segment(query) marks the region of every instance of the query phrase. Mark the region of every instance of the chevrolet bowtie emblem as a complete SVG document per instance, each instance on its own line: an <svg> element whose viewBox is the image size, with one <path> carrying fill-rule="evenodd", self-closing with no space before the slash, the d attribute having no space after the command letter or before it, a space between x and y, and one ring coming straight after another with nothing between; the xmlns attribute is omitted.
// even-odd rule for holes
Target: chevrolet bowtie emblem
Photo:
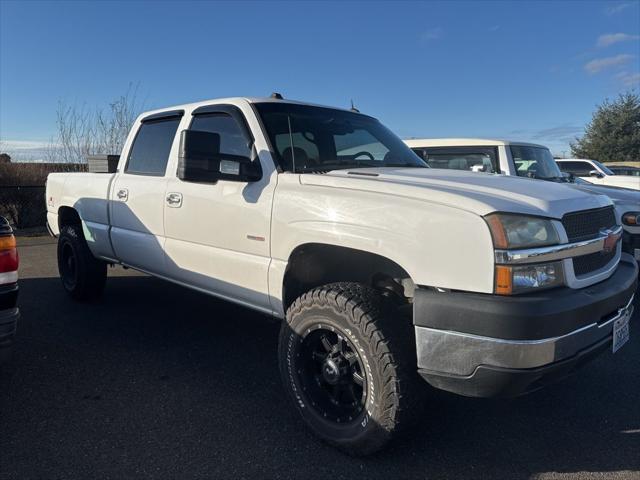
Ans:
<svg viewBox="0 0 640 480"><path fill-rule="evenodd" d="M613 251L616 247L618 242L621 237L621 233L615 233L609 229L604 229L600 231L601 235L605 236L603 243L603 248L602 253L609 253Z"/></svg>

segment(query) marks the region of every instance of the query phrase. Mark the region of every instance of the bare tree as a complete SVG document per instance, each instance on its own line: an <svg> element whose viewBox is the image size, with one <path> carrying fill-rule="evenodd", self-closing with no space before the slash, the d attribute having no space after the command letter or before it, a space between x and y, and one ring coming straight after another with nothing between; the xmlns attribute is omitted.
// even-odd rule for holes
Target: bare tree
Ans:
<svg viewBox="0 0 640 480"><path fill-rule="evenodd" d="M86 163L86 155L101 154L120 154L130 128L136 117L142 109L142 103L138 101L138 87L130 85L126 93L108 104L106 108L90 108L83 104L79 106L75 104L70 105L62 101L59 102L57 112L57 138L51 142L47 156L50 161L54 159L67 163Z"/></svg>

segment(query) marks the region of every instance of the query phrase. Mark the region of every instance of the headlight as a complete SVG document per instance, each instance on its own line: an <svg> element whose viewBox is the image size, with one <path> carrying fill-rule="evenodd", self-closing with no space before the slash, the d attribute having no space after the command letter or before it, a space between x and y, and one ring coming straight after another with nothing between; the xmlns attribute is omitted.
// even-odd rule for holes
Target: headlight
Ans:
<svg viewBox="0 0 640 480"><path fill-rule="evenodd" d="M485 217L491 233L495 249L526 249L560 244L559 236L550 219L520 215L508 214L492 214ZM528 291L545 289L560 286L565 284L563 264L561 260L547 263L515 265L495 265L495 293L503 295L511 295Z"/></svg>
<svg viewBox="0 0 640 480"><path fill-rule="evenodd" d="M495 293L503 295L510 295L525 292L531 290L538 290L552 288L564 285L564 272L562 261L557 261L549 263L526 265L509 266L503 265L497 265L495 273Z"/></svg>
<svg viewBox="0 0 640 480"><path fill-rule="evenodd" d="M498 214L487 215L485 219L490 229L493 239L494 247L498 249L511 249L532 248L557 244L560 243L559 237L551 221L546 219L536 217L508 214Z"/></svg>
<svg viewBox="0 0 640 480"><path fill-rule="evenodd" d="M630 226L640 226L640 212L627 212L622 216L622 220L623 224Z"/></svg>

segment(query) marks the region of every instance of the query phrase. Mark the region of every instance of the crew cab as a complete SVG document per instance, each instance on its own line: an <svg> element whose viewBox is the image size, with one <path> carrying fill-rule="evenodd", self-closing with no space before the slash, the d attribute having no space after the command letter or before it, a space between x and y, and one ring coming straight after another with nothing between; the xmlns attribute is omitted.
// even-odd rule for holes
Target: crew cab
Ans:
<svg viewBox="0 0 640 480"><path fill-rule="evenodd" d="M617 219L623 228L622 250L632 255L640 263L640 191L594 184L568 174L562 174L548 148L542 145L504 140L468 138L435 138L404 140L409 147L432 167L437 168L457 169L526 177L568 184L576 189L606 195L611 198L615 206Z"/></svg>
<svg viewBox="0 0 640 480"><path fill-rule="evenodd" d="M272 98L226 98L164 108L139 115L127 138L115 173L58 173L49 175L46 190L49 230L58 237L58 264L63 288L76 300L94 300L104 289L107 263L121 264L282 319L277 357L284 388L303 421L318 437L353 454L373 453L426 405L422 378L435 387L472 397L513 396L531 391L569 373L604 350L615 351L627 342L638 268L634 260L620 250L621 231L610 199L561 185L500 176L431 168L375 118L358 112L288 101L275 94Z"/></svg>
<svg viewBox="0 0 640 480"><path fill-rule="evenodd" d="M15 238L11 226L5 218L0 216L0 365L6 362L10 356L12 349L14 337L19 316L19 310L17 306L18 288L18 273L19 261Z"/></svg>
<svg viewBox="0 0 640 480"><path fill-rule="evenodd" d="M594 160L584 159L575 159L558 159L557 162L561 170L592 183L599 185L603 185L640 190L640 179L630 176L617 174L600 162Z"/></svg>

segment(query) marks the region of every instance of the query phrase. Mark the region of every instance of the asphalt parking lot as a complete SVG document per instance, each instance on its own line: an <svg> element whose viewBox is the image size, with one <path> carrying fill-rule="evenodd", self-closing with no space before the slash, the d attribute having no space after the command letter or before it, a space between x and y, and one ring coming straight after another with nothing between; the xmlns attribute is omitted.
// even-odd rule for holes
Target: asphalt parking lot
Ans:
<svg viewBox="0 0 640 480"><path fill-rule="evenodd" d="M151 278L118 268L112 269L104 297L98 304L74 304L59 286L52 238L19 239L21 260L20 303L22 314L13 360L0 371L0 479L56 478L382 478L640 478L640 335L638 307L632 323L631 342L615 355L605 354L573 377L529 396L507 401L468 399L434 391L427 411L414 433L373 457L363 459L347 457L310 436L287 403L278 376L276 357L278 326L260 314Z"/></svg>

